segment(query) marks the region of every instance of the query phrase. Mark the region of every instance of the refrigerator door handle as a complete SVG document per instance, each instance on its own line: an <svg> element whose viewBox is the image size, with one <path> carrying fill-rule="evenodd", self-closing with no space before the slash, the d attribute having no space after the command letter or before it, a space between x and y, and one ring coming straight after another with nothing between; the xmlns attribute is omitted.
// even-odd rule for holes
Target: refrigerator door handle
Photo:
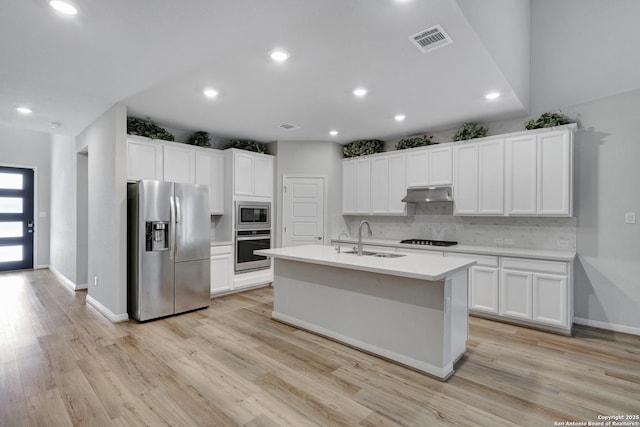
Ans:
<svg viewBox="0 0 640 427"><path fill-rule="evenodd" d="M175 222L176 215L176 211L174 197L170 196L170 205L169 238L169 242L170 260L174 260L175 252L175 242L176 220Z"/></svg>
<svg viewBox="0 0 640 427"><path fill-rule="evenodd" d="M181 221L181 214L180 201L179 197L175 197L175 201L176 205L175 207L176 211L176 223L180 223Z"/></svg>

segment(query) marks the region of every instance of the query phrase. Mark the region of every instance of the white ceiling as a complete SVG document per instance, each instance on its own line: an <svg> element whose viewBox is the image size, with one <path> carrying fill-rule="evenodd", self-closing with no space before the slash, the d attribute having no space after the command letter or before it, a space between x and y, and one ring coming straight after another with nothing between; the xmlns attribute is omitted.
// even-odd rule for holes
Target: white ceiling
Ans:
<svg viewBox="0 0 640 427"><path fill-rule="evenodd" d="M5 1L0 18L0 125L51 132L49 121L63 123L55 132L75 136L115 102L126 103L130 116L147 117L169 127L190 130L202 130L225 137L249 138L264 141L281 140L348 141L361 138L387 139L454 126L470 120L486 121L527 114L529 106L529 28L513 25L514 19L529 23L529 0L483 0L483 11L469 1L437 0L415 0L401 3L395 0L192 0L177 2L150 0L75 0L81 12L74 18L60 16L50 8L46 0ZM423 54L408 41L408 36L439 23L453 40L452 44ZM276 46L287 49L293 56L284 64L272 63L267 53ZM201 95L205 86L215 87L221 94L213 100ZM357 86L365 86L370 92L362 99L350 93ZM492 103L483 98L488 91L499 91L504 95ZM23 104L33 109L33 115L21 116L14 109ZM301 127L288 131L278 127L287 122ZM407 118L402 124L394 121L393 116L402 112ZM336 138L327 134L332 128L340 132Z"/></svg>

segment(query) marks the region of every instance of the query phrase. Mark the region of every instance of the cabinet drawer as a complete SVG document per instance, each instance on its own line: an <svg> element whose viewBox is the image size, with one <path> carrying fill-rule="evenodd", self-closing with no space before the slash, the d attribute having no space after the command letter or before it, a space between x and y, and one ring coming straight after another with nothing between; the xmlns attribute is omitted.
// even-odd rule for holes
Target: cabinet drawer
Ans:
<svg viewBox="0 0 640 427"><path fill-rule="evenodd" d="M218 255L228 254L232 253L232 246L230 245L225 245L221 246L212 246L210 249L210 254L211 256Z"/></svg>
<svg viewBox="0 0 640 427"><path fill-rule="evenodd" d="M560 274L568 274L568 263L564 262L535 260L516 258L506 258L502 258L502 269L518 270L523 270L533 272L538 272Z"/></svg>
<svg viewBox="0 0 640 427"><path fill-rule="evenodd" d="M452 252L447 254L447 256L467 259L476 260L477 262L476 266L494 267L498 267L498 256L482 255L468 254L456 253Z"/></svg>

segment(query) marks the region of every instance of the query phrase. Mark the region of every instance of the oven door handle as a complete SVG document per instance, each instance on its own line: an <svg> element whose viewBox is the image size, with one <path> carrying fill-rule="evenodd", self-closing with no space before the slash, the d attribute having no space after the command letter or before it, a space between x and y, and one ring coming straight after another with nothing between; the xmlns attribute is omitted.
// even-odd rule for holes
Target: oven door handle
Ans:
<svg viewBox="0 0 640 427"><path fill-rule="evenodd" d="M261 240L269 240L272 238L271 237L267 235L268 236L248 236L236 237L236 240L239 241Z"/></svg>

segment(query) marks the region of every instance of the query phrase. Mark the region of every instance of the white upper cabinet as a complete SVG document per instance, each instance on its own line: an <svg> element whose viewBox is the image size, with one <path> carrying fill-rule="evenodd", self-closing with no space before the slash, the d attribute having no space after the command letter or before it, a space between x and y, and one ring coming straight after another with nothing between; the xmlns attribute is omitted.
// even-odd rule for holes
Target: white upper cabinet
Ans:
<svg viewBox="0 0 640 427"><path fill-rule="evenodd" d="M377 157L371 159L371 210L373 214L397 214L402 215L406 214L406 204L400 200L406 195L405 172L405 157L402 153Z"/></svg>
<svg viewBox="0 0 640 427"><path fill-rule="evenodd" d="M235 196L269 197L270 199L273 195L273 157L268 155L239 150L233 150L233 164L234 192Z"/></svg>
<svg viewBox="0 0 640 427"><path fill-rule="evenodd" d="M452 146L438 147L432 147L408 150L405 151L406 159L406 187L438 185L446 185L452 183Z"/></svg>
<svg viewBox="0 0 640 427"><path fill-rule="evenodd" d="M195 151L194 147L186 146L182 144L172 143L163 143L163 181L195 184Z"/></svg>
<svg viewBox="0 0 640 427"><path fill-rule="evenodd" d="M507 139L506 154L506 211L508 215L553 216L572 216L572 155L572 133L570 128L558 131L519 136Z"/></svg>
<svg viewBox="0 0 640 427"><path fill-rule="evenodd" d="M196 153L196 165L195 170L196 172L195 183L209 186L209 197L210 213L214 215L219 215L223 214L224 192L224 157L221 152L210 150L198 150Z"/></svg>
<svg viewBox="0 0 640 427"><path fill-rule="evenodd" d="M356 165L355 161L344 160L342 164L342 210L343 214L356 214Z"/></svg>
<svg viewBox="0 0 640 427"><path fill-rule="evenodd" d="M502 215L504 211L503 199L504 165L504 140L488 140L477 143L463 143L454 147L455 165L454 188L454 214L459 215Z"/></svg>
<svg viewBox="0 0 640 427"><path fill-rule="evenodd" d="M454 213L458 215L471 214L476 214L478 210L478 145L474 143L455 145L454 150Z"/></svg>
<svg viewBox="0 0 640 427"><path fill-rule="evenodd" d="M514 138L507 139L506 146L506 188L507 214L512 215L535 215L537 211L536 191L537 185L536 179L537 173L536 135L525 135Z"/></svg>
<svg viewBox="0 0 640 427"><path fill-rule="evenodd" d="M371 210L371 159L356 159L356 171L355 175L356 179L356 212L369 214Z"/></svg>
<svg viewBox="0 0 640 427"><path fill-rule="evenodd" d="M131 181L135 181L143 179L148 180L163 180L163 159L162 144L156 141L147 139L140 139L129 137L127 140L127 179Z"/></svg>
<svg viewBox="0 0 640 427"><path fill-rule="evenodd" d="M446 185L452 183L452 147L429 148L427 151L428 156L427 169L428 178L427 185Z"/></svg>

